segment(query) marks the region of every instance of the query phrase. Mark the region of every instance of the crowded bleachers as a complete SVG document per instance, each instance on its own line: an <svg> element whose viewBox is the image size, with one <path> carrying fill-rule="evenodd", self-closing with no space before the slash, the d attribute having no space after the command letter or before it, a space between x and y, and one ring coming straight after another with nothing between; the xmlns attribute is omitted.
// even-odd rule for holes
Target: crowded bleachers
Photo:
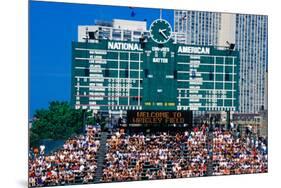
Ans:
<svg viewBox="0 0 281 188"><path fill-rule="evenodd" d="M196 128L191 131L166 131L146 133L147 132L141 132L128 134L122 129L112 133L112 136L107 141L107 146L108 148L106 158L106 162L103 173L103 182L119 181L142 180L176 178L202 176L206 175L207 150L206 145L206 140L205 127L203 126L200 130Z"/></svg>
<svg viewBox="0 0 281 188"><path fill-rule="evenodd" d="M244 137L237 137L231 132L227 130L216 129L213 133L213 175L222 175L239 174L258 173L262 173L267 172L267 152L266 145L263 140L259 139L255 139L247 135Z"/></svg>
<svg viewBox="0 0 281 188"><path fill-rule="evenodd" d="M103 132L99 128L92 126L87 126L85 135L76 136L68 139L60 149L46 156L43 151L46 147L40 147L36 153L29 158L29 186L34 187L90 183L142 180L164 179L175 178L195 177L211 175L222 175L256 173L262 173L267 172L267 144L265 139L254 137L250 134L236 134L235 130L231 129L222 129L217 127L209 131L209 126L205 124L188 129L175 129L170 127L169 129L152 129L154 130L141 129L131 131L126 128L119 128L107 130L106 136L100 139ZM100 148L105 148L104 152L102 153ZM102 159L101 162L97 162L97 158Z"/></svg>
<svg viewBox="0 0 281 188"><path fill-rule="evenodd" d="M44 153L39 153L34 156L29 158L29 186L34 187L58 185L74 184L79 183L89 183L93 181L95 175L95 171L97 167L96 160L96 155L100 144L99 139L100 129L92 126L87 126L85 135L76 136L67 140L64 144L61 149L56 151L49 155L44 155Z"/></svg>

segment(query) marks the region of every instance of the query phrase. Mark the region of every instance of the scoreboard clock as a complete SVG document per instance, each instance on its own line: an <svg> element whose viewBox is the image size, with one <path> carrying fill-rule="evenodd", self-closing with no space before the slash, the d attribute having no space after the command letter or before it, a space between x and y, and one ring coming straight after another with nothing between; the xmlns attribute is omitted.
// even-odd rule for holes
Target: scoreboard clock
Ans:
<svg viewBox="0 0 281 188"><path fill-rule="evenodd" d="M168 21L167 21L163 19L158 19L154 21L153 21L150 27L150 34L153 41L160 44L163 44L169 41L172 35L172 28Z"/></svg>

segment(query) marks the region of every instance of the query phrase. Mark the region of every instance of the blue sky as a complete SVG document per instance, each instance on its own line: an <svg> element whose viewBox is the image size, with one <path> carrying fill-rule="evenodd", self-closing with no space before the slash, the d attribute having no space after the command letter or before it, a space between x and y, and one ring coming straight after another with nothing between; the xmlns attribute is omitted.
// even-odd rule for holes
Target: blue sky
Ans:
<svg viewBox="0 0 281 188"><path fill-rule="evenodd" d="M93 25L95 20L105 20L110 21L115 18L121 19L138 20L147 20L147 25L149 26L153 20L159 18L159 9L138 8L134 8L115 6L89 5L83 4L57 3L49 2L42 2L30 1L29 12L29 112L30 110L29 117L32 117L36 109L47 108L50 101L56 100L63 101L70 101L71 79L71 41L77 41L77 31L78 25ZM173 28L173 10L163 10L162 17L170 22ZM131 16L132 9L135 12L135 17Z"/></svg>

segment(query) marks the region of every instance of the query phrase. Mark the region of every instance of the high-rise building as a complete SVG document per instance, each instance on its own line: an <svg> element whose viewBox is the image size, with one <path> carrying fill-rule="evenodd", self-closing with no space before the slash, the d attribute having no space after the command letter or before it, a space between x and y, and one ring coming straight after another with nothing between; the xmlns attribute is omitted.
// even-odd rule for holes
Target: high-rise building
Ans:
<svg viewBox="0 0 281 188"><path fill-rule="evenodd" d="M265 83L267 66L267 52L268 48L267 43L267 16L257 15L246 15L236 14L236 32L235 41L237 48L240 52L240 112L258 112L264 108L266 101L265 89L266 89Z"/></svg>
<svg viewBox="0 0 281 188"><path fill-rule="evenodd" d="M182 42L187 44L206 45L217 45L218 43L218 34L217 34L219 30L221 21L221 14L219 13L208 12L188 11L175 11L174 14L174 31L180 33L184 36Z"/></svg>
<svg viewBox="0 0 281 188"><path fill-rule="evenodd" d="M265 107L266 98L265 93L265 75L267 68L267 16L259 15L233 14L195 11L174 11L174 31L182 34L182 42L186 44L205 45L226 46L231 43L235 43L235 47L240 53L240 79L239 112L246 113L256 113Z"/></svg>

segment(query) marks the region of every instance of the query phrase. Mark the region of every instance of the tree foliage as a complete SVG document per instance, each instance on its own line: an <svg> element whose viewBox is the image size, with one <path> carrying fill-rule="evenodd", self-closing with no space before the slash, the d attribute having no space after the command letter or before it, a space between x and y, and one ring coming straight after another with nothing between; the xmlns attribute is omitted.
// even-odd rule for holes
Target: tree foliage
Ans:
<svg viewBox="0 0 281 188"><path fill-rule="evenodd" d="M33 121L32 126L30 130L30 144L34 146L38 144L39 140L46 139L52 139L56 140L61 139L66 139L74 135L82 133L84 129L83 122L84 118L86 120L90 113L80 109L77 110L72 108L67 102L62 102L54 101L49 104L49 109L41 109L36 111L34 117L35 120Z"/></svg>

